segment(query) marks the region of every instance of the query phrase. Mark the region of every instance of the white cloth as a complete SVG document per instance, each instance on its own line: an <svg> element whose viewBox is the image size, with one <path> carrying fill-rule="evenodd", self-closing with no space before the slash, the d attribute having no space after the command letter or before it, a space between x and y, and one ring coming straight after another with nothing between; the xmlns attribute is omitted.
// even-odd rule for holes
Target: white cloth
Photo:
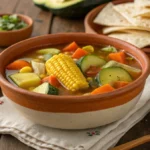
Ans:
<svg viewBox="0 0 150 150"><path fill-rule="evenodd" d="M0 100L4 101L4 102L0 107L0 133L5 134L11 134L22 142L38 150L106 150L111 147L113 147L126 132L133 126L138 122L143 119L146 114L150 111L150 91L149 93L150 85L150 76L149 76L146 82L146 84L142 95L138 103L137 104L125 117L118 121L109 125L92 129L84 130L63 130L50 128L35 124L35 123L25 118L12 106L8 103L4 97L3 96ZM88 136L91 134L93 136Z"/></svg>

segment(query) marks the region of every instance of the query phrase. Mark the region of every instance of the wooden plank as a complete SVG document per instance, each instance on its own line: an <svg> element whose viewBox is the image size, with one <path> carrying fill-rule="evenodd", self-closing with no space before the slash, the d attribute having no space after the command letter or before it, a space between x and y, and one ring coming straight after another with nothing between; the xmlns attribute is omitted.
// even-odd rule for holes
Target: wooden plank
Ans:
<svg viewBox="0 0 150 150"><path fill-rule="evenodd" d="M49 32L52 19L52 14L50 12L42 11L38 14L38 15L34 21L35 22L34 29L32 36L36 36L48 34Z"/></svg>
<svg viewBox="0 0 150 150"><path fill-rule="evenodd" d="M0 13L13 13L14 12L17 5L19 1L20 0L1 0L0 3Z"/></svg>
<svg viewBox="0 0 150 150"><path fill-rule="evenodd" d="M118 145L120 145L133 140L149 134L150 134L150 112L143 120L138 123L125 134L120 140L117 144ZM144 144L133 149L131 150L150 150L150 143L145 143L147 144Z"/></svg>
<svg viewBox="0 0 150 150"><path fill-rule="evenodd" d="M34 150L34 149L20 142L15 138L10 135L3 135L0 140L0 150Z"/></svg>
<svg viewBox="0 0 150 150"><path fill-rule="evenodd" d="M81 20L72 20L66 19L56 16L53 18L53 22L50 30L50 33L54 33L67 32L84 32L84 26L83 19Z"/></svg>
<svg viewBox="0 0 150 150"><path fill-rule="evenodd" d="M50 12L46 12L41 10L40 8L36 7L35 6L33 2L31 1L33 0L20 0L20 1L17 7L15 12L18 13L24 14L29 16L33 19L34 23L34 27L32 36L37 36L45 34L48 34L52 16Z"/></svg>

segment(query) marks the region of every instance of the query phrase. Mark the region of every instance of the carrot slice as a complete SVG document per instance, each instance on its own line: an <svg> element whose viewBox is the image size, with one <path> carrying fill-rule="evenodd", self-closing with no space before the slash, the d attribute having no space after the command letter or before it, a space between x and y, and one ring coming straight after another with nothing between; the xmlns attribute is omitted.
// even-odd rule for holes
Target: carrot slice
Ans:
<svg viewBox="0 0 150 150"><path fill-rule="evenodd" d="M124 52L122 51L115 53L111 53L107 56L112 60L114 60L121 63L125 64L125 59L126 57Z"/></svg>
<svg viewBox="0 0 150 150"><path fill-rule="evenodd" d="M75 43L77 42L73 42L71 43L62 50L64 51L75 51L79 46Z"/></svg>
<svg viewBox="0 0 150 150"><path fill-rule="evenodd" d="M22 68L27 66L31 66L30 63L24 60L17 60L9 64L6 68L6 69L11 70L18 70L22 69Z"/></svg>
<svg viewBox="0 0 150 150"><path fill-rule="evenodd" d="M129 84L129 82L123 81L116 81L113 86L115 87L113 88L120 88L125 86Z"/></svg>
<svg viewBox="0 0 150 150"><path fill-rule="evenodd" d="M88 52L80 48L79 48L73 53L72 58L78 59L88 54Z"/></svg>
<svg viewBox="0 0 150 150"><path fill-rule="evenodd" d="M52 76L48 76L42 79L42 84L44 82L48 82L49 83L55 87L59 87L60 85L59 81L57 80L56 76L50 75Z"/></svg>
<svg viewBox="0 0 150 150"><path fill-rule="evenodd" d="M111 85L107 84L106 84L102 86L97 88L91 92L92 95L96 94L100 94L110 92L115 90Z"/></svg>

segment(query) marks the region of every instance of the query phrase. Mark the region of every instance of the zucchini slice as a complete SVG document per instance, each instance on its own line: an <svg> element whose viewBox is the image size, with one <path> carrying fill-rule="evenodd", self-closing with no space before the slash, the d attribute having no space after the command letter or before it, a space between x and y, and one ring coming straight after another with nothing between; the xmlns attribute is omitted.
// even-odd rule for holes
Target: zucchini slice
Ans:
<svg viewBox="0 0 150 150"><path fill-rule="evenodd" d="M134 78L138 77L142 72L142 70L138 68L133 67L117 62L112 60L110 61L103 66L102 68L115 67L119 67L124 69L125 70Z"/></svg>
<svg viewBox="0 0 150 150"><path fill-rule="evenodd" d="M40 84L41 80L37 74L33 73L16 73L9 76L9 78L17 85L22 88L26 88L38 86Z"/></svg>
<svg viewBox="0 0 150 150"><path fill-rule="evenodd" d="M128 72L122 68L118 67L108 67L110 68L105 68L101 70L97 76L97 80L99 83L99 85L110 84L111 86L114 82L118 81L122 81L131 82L133 81L132 78Z"/></svg>
<svg viewBox="0 0 150 150"><path fill-rule="evenodd" d="M54 55L50 54L45 54L44 57L45 62L46 61L52 57Z"/></svg>
<svg viewBox="0 0 150 150"><path fill-rule="evenodd" d="M90 69L90 66L96 66L96 67L100 66L100 67L104 65L105 63L106 65L106 61L103 59L102 59L95 55L87 55L85 56L80 59L79 60L77 63L77 64L81 69L84 74L89 67Z"/></svg>
<svg viewBox="0 0 150 150"><path fill-rule="evenodd" d="M46 82L40 85L34 89L33 88L33 92L44 94L57 95L58 95L58 89L49 84L49 83Z"/></svg>
<svg viewBox="0 0 150 150"><path fill-rule="evenodd" d="M54 55L60 53L60 50L55 48L47 48L45 49L37 50L36 53L39 54L50 54Z"/></svg>

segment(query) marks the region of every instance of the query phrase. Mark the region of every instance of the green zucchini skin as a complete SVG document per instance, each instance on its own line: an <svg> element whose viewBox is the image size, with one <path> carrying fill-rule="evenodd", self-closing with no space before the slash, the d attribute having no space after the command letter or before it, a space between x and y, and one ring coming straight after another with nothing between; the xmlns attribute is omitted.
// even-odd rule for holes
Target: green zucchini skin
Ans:
<svg viewBox="0 0 150 150"><path fill-rule="evenodd" d="M58 95L59 93L58 89L46 82L43 83L34 89L33 88L33 92L44 94L53 95Z"/></svg>
<svg viewBox="0 0 150 150"><path fill-rule="evenodd" d="M67 7L56 9L58 8L51 8L45 4L45 5L36 3L37 6L45 10L49 10L54 14L64 18L75 19L82 18L92 9L97 6L111 1L112 0L84 0L82 1L77 3L69 6Z"/></svg>
<svg viewBox="0 0 150 150"><path fill-rule="evenodd" d="M118 67L107 67L109 68L105 68L100 71L96 77L99 84L99 85L110 84L110 85L117 81L122 81L131 82L133 81L132 78L128 72L122 68Z"/></svg>
<svg viewBox="0 0 150 150"><path fill-rule="evenodd" d="M99 66L100 67L106 64L106 61L103 59L102 59L95 55L90 54L88 55L87 55L81 58L77 61L77 64L83 73L85 73L85 72L90 66L94 66L98 67Z"/></svg>

